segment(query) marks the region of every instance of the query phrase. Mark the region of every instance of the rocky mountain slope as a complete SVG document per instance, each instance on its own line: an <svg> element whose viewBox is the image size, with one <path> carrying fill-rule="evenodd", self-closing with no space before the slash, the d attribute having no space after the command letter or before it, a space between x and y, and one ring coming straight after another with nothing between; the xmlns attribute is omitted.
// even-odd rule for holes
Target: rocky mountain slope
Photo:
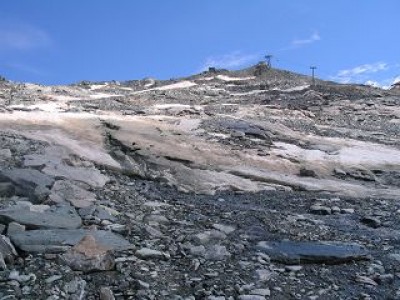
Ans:
<svg viewBox="0 0 400 300"><path fill-rule="evenodd" d="M0 299L312 299L400 299L400 92L359 85L344 85L318 80L312 85L309 77L259 65L241 71L211 70L191 77L162 81L151 79L121 82L83 82L66 86L47 86L0 81L0 235Z"/></svg>

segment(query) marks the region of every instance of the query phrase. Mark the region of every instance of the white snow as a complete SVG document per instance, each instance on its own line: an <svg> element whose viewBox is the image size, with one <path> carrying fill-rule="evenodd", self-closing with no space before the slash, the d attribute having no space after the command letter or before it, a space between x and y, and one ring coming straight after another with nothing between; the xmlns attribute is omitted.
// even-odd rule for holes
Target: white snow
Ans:
<svg viewBox="0 0 400 300"><path fill-rule="evenodd" d="M217 75L216 78L217 78L224 81L242 81L251 80L255 78L255 76L249 77L231 77L224 75Z"/></svg>
<svg viewBox="0 0 400 300"><path fill-rule="evenodd" d="M263 92L265 92L265 90L254 90L252 91L240 93L233 93L230 95L237 96L241 96L252 95L259 94Z"/></svg>
<svg viewBox="0 0 400 300"><path fill-rule="evenodd" d="M275 88L271 90L277 91L286 92L301 91L309 88L311 86L309 85L300 85L302 86L298 86L287 89L283 89Z"/></svg>
<svg viewBox="0 0 400 300"><path fill-rule="evenodd" d="M36 109L47 112L55 113L59 112L63 112L65 110L58 104L53 102L50 102L46 103L41 103L33 105L13 105L8 107L17 109L21 108L31 110L36 110Z"/></svg>
<svg viewBox="0 0 400 300"><path fill-rule="evenodd" d="M159 87L148 89L143 90L132 93L133 94L140 94L151 91L158 90L167 90L180 89L189 88L197 85L196 83L189 81L182 81L177 83L176 83L160 87Z"/></svg>
<svg viewBox="0 0 400 300"><path fill-rule="evenodd" d="M387 167L395 167L400 168L400 150L386 146L367 142L355 141L351 141L347 144L331 144L340 148L333 154L329 154L324 151L318 150L312 150L304 149L292 144L282 143L274 143L281 149L275 149L271 152L284 157L293 158L305 162L309 162L315 165L316 163L324 164L333 163L333 165L356 166L360 166L370 168L374 167L378 168Z"/></svg>
<svg viewBox="0 0 400 300"><path fill-rule="evenodd" d="M95 90L103 88L109 86L106 84L94 84L90 86L91 91L92 90Z"/></svg>
<svg viewBox="0 0 400 300"><path fill-rule="evenodd" d="M58 101L66 102L69 101L79 100L81 98L71 96L63 95L47 95L49 96L55 100Z"/></svg>
<svg viewBox="0 0 400 300"><path fill-rule="evenodd" d="M116 97L121 97L124 95L112 94L98 93L100 94L89 95L90 98L95 99L109 98Z"/></svg>
<svg viewBox="0 0 400 300"><path fill-rule="evenodd" d="M164 86L156 88L154 89L161 90L166 90L177 89L188 88L194 86L198 85L197 84L193 82L189 81L182 81L177 83Z"/></svg>
<svg viewBox="0 0 400 300"><path fill-rule="evenodd" d="M177 108L177 107L182 108L188 108L192 107L190 105L178 104L156 104L158 105L154 105L154 107L160 109Z"/></svg>
<svg viewBox="0 0 400 300"><path fill-rule="evenodd" d="M209 76L211 77L207 77L199 78L199 80L210 81L216 78L214 77L216 76Z"/></svg>

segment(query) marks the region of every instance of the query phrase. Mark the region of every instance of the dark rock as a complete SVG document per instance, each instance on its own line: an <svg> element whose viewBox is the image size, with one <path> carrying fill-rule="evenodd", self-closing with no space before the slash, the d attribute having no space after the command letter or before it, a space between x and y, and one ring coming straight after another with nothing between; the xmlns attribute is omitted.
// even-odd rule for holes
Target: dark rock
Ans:
<svg viewBox="0 0 400 300"><path fill-rule="evenodd" d="M15 195L15 188L13 184L9 182L0 182L0 197L10 197L14 195Z"/></svg>
<svg viewBox="0 0 400 300"><path fill-rule="evenodd" d="M271 260L287 264L312 263L338 264L356 260L361 260L368 259L368 253L363 246L354 243L350 244L338 242L308 242L286 241L277 242L275 241L270 242L266 241L258 242L257 249L265 253L271 257Z"/></svg>
<svg viewBox="0 0 400 300"><path fill-rule="evenodd" d="M366 216L361 219L361 222L367 226L374 228L377 228L381 226L381 222L378 218L369 216Z"/></svg>
<svg viewBox="0 0 400 300"><path fill-rule="evenodd" d="M33 169L13 169L7 170L0 171L0 182L12 182L15 186L16 191L17 195L27 196L33 201L37 201L38 196L41 199L46 196L45 192L54 182L54 178L48 175L44 174L37 170Z"/></svg>
<svg viewBox="0 0 400 300"><path fill-rule="evenodd" d="M132 245L128 241L117 235L109 231L93 231L81 229L71 230L53 229L55 230L36 230L13 234L10 238L15 245L22 250L28 252L58 253L66 251L72 246L76 245L85 235L91 235L95 238L96 242L106 247L110 248L110 250L123 250L132 248Z"/></svg>
<svg viewBox="0 0 400 300"><path fill-rule="evenodd" d="M6 182L9 181L13 182L13 183L22 187L34 187L38 186L51 187L54 182L54 178L45 174L44 174L37 170L33 169L13 169L7 170L0 171L0 181Z"/></svg>
<svg viewBox="0 0 400 300"><path fill-rule="evenodd" d="M7 236L0 235L0 270L6 268L5 262L10 260L14 257L17 256L17 253L14 247Z"/></svg>
<svg viewBox="0 0 400 300"><path fill-rule="evenodd" d="M299 176L304 177L312 177L316 178L317 176L316 172L314 170L303 168L301 168L299 174Z"/></svg>

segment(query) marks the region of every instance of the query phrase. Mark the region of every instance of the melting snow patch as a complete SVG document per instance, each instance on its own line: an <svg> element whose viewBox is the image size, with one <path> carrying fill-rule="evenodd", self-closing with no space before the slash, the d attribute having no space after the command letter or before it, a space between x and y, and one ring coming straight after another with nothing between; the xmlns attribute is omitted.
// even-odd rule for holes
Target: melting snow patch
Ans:
<svg viewBox="0 0 400 300"><path fill-rule="evenodd" d="M153 106L156 108L161 109L166 109L176 107L184 108L188 108L192 107L190 105L178 104L158 104Z"/></svg>
<svg viewBox="0 0 400 300"><path fill-rule="evenodd" d="M251 80L255 78L254 76L250 77L231 77L224 75L217 75L216 78L217 78L224 81L242 81Z"/></svg>
<svg viewBox="0 0 400 300"><path fill-rule="evenodd" d="M90 88L91 90L95 90L103 88L109 86L106 84L93 84L95 85L91 85Z"/></svg>
<svg viewBox="0 0 400 300"><path fill-rule="evenodd" d="M309 85L301 85L303 86L298 86L287 89L283 89L275 88L271 90L285 92L302 91L307 89L311 86Z"/></svg>
<svg viewBox="0 0 400 300"><path fill-rule="evenodd" d="M182 81L177 83L164 86L157 88L154 89L161 90L166 90L177 89L188 88L194 86L198 85L197 84L193 82L189 81Z"/></svg>

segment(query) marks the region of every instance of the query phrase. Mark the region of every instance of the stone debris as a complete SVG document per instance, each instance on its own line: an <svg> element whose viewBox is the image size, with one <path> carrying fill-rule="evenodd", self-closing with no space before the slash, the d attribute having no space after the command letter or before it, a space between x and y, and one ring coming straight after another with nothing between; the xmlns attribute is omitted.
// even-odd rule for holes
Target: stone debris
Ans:
<svg viewBox="0 0 400 300"><path fill-rule="evenodd" d="M388 91L362 85L341 85L318 80L311 86L308 77L259 64L244 70L231 71L214 69L187 78L170 80L149 79L126 81L92 82L86 81L66 86L45 86L0 80L0 299L101 299L250 300L273 299L400 299L399 239L400 233L400 138L399 116L400 95L396 89Z"/></svg>

